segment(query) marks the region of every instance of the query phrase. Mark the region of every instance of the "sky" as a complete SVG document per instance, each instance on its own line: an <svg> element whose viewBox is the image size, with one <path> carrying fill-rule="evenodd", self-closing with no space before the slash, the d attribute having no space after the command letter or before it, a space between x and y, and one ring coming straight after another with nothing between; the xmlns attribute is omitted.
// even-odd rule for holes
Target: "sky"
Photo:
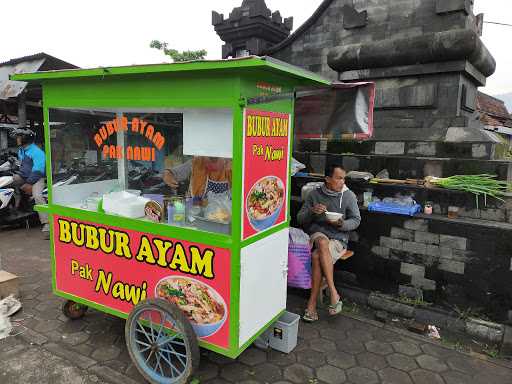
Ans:
<svg viewBox="0 0 512 384"><path fill-rule="evenodd" d="M242 0L211 0L207 1L149 0L140 1L128 0L92 0L77 2L58 0L25 0L9 8L7 13L3 10L1 23L3 32L0 39L0 62L40 52L44 52L84 68L136 64L159 63L168 61L161 51L149 48L150 41L156 39L168 42L171 47L180 50L207 49L209 59L220 59L222 42L211 27L211 11L214 10L227 16L234 7L241 5ZM497 61L497 71L488 81L485 92L494 95L512 92L512 51L508 47L512 37L512 27L485 24L483 40ZM323 0L266 0L267 6L273 11L278 9L283 17L293 16L295 30L310 16ZM475 0L475 13L485 13L485 20L512 24L512 0Z"/></svg>

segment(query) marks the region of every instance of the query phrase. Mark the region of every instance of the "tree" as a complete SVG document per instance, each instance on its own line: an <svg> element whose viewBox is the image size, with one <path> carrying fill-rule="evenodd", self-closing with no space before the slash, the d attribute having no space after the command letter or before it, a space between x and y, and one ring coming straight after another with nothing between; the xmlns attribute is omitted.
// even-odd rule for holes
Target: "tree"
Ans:
<svg viewBox="0 0 512 384"><path fill-rule="evenodd" d="M207 50L187 51L180 52L177 50L168 48L168 43L157 40L153 40L150 44L150 48L154 48L163 51L164 54L172 58L173 62L181 62L197 60L203 60L207 54Z"/></svg>

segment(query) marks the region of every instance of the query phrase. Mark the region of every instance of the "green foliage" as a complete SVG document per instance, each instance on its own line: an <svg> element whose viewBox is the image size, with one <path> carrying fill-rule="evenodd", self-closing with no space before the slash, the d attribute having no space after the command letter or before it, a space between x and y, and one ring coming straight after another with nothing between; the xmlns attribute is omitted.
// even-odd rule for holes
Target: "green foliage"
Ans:
<svg viewBox="0 0 512 384"><path fill-rule="evenodd" d="M156 40L152 40L150 44L150 48L154 48L164 52L163 53L171 58L175 62L182 62L198 60L203 60L207 54L207 50L187 51L179 52L178 50L172 49L168 47L168 43Z"/></svg>
<svg viewBox="0 0 512 384"><path fill-rule="evenodd" d="M418 297L413 299L408 297L404 295L402 295L398 297L398 302L408 305L416 307L426 307L431 306L434 304L424 301L422 298Z"/></svg>

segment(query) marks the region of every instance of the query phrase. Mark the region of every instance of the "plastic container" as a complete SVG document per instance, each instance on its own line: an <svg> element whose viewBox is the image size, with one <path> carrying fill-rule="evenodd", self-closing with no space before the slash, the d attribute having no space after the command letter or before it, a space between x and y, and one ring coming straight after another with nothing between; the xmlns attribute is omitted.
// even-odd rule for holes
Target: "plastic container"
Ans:
<svg viewBox="0 0 512 384"><path fill-rule="evenodd" d="M185 207L186 221L189 222L193 221L194 206L192 197L188 197L187 199L186 197Z"/></svg>
<svg viewBox="0 0 512 384"><path fill-rule="evenodd" d="M402 215L413 216L422 211L422 207L418 204L411 206L398 205L397 203L390 202L386 202L373 202L369 204L368 209L369 211L389 213L397 214Z"/></svg>
<svg viewBox="0 0 512 384"><path fill-rule="evenodd" d="M174 225L179 226L181 226L185 224L185 202L183 198L176 197L171 199L172 200L171 204L174 206L173 221Z"/></svg>
<svg viewBox="0 0 512 384"><path fill-rule="evenodd" d="M296 314L288 312L286 312L273 324L255 341L255 345L260 348L271 348L284 353L289 353L297 346L297 339L300 316Z"/></svg>
<svg viewBox="0 0 512 384"><path fill-rule="evenodd" d="M172 204L168 204L167 209L167 224L171 224L170 225L174 224L174 208Z"/></svg>
<svg viewBox="0 0 512 384"><path fill-rule="evenodd" d="M145 212L144 210L146 203L150 201L145 198L136 196L125 191L119 192L112 192L103 196L103 202L102 207L106 213L132 218L141 218L145 216Z"/></svg>
<svg viewBox="0 0 512 384"><path fill-rule="evenodd" d="M363 203L364 207L368 207L369 205L372 201L373 197L373 192L371 191L365 191L363 194Z"/></svg>

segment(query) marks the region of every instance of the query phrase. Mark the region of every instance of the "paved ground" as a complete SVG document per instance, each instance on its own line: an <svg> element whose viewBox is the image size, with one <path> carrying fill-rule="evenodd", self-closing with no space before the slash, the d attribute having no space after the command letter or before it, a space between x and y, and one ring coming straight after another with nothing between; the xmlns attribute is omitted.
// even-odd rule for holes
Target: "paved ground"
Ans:
<svg viewBox="0 0 512 384"><path fill-rule="evenodd" d="M318 384L326 383L377 384L474 384L512 384L512 365L501 361L489 361L478 357L465 355L434 343L424 338L370 321L345 315L335 319L323 320L313 325L300 323L299 345L291 354L285 355L274 351L266 352L251 347L236 362L203 350L199 376L201 383L243 383L247 384L268 383L295 383ZM125 346L123 321L97 312L90 312L84 319L71 322L60 313L61 300L51 294L49 243L43 240L37 230L0 231L0 249L4 269L21 276L21 290L24 309L14 317L18 335L0 342L0 384L36 383L40 384L145 383L131 363ZM289 310L297 312L302 309L302 298L289 296Z"/></svg>

